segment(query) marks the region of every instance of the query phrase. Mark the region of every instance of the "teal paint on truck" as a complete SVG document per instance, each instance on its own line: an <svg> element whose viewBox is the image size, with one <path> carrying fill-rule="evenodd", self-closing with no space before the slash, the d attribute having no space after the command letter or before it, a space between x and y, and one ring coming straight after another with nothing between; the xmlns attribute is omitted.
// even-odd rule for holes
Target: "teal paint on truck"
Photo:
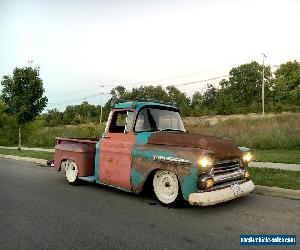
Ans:
<svg viewBox="0 0 300 250"><path fill-rule="evenodd" d="M188 175L183 178L183 182L182 180L181 186L183 197L187 202L188 200L189 196L191 193L195 193L198 192L197 186L198 176L198 170L196 164L192 164L191 167L192 168L191 175Z"/></svg>
<svg viewBox="0 0 300 250"><path fill-rule="evenodd" d="M239 147L239 149L244 153L252 151L250 150L252 149L250 149L246 147Z"/></svg>
<svg viewBox="0 0 300 250"><path fill-rule="evenodd" d="M136 134L136 144L139 145L146 145L150 136L154 133L152 132L140 132Z"/></svg>
<svg viewBox="0 0 300 250"><path fill-rule="evenodd" d="M137 187L138 186L142 183L144 179L144 175L137 170L136 167L132 167L131 176L131 182L133 186L133 187Z"/></svg>
<svg viewBox="0 0 300 250"><path fill-rule="evenodd" d="M135 102L137 103L130 101L126 102L118 103L114 104L113 108L118 109L130 109L134 108L137 112L138 111L142 108L146 106L158 106L165 107L174 108L174 106L166 104L159 103L153 102Z"/></svg>

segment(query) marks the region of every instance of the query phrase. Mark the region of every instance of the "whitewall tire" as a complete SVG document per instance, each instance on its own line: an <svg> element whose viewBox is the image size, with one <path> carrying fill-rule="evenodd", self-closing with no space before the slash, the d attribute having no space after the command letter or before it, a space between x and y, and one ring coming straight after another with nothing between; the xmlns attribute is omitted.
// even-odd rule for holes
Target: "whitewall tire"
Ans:
<svg viewBox="0 0 300 250"><path fill-rule="evenodd" d="M163 205L167 206L171 206L177 204L181 198L180 187L178 179L175 173L171 171L165 170L158 170L155 174L153 178L153 184L154 192L157 198Z"/></svg>
<svg viewBox="0 0 300 250"><path fill-rule="evenodd" d="M69 183L73 185L77 184L78 182L78 168L76 162L71 160L68 160L64 163L65 167L65 171L66 177Z"/></svg>

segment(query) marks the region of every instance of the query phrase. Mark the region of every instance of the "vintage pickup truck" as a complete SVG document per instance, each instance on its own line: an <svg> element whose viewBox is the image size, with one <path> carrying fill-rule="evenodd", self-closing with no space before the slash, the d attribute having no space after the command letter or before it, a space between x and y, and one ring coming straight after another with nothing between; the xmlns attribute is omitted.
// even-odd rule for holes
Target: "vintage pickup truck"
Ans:
<svg viewBox="0 0 300 250"><path fill-rule="evenodd" d="M247 168L248 163L251 159L251 152L246 148L240 148L234 145L230 140L206 135L193 134L186 132L178 110L174 105L150 101L116 101L112 107L103 135L98 139L81 139L57 138L57 144L55 150L54 168L59 171L64 170L69 184L76 184L81 180L108 185L137 194L141 192L146 183L153 183L153 190L157 198L163 205L170 206L178 204L180 200L187 200L190 204L205 206L227 201L247 194L254 189L254 185L250 178Z"/></svg>

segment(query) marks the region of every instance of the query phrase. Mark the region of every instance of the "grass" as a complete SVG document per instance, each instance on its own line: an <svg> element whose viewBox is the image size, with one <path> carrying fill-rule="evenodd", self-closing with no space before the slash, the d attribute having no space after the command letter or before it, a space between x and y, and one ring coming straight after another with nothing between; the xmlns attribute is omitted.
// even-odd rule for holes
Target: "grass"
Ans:
<svg viewBox="0 0 300 250"><path fill-rule="evenodd" d="M183 118L187 129L192 133L212 135L222 137L230 138L237 146L244 146L252 148L256 156L256 161L267 161L276 162L281 161L287 163L299 163L300 141L300 113L284 113L280 114L269 114L263 117L260 115L243 115L225 116L203 117L189 117ZM53 148L55 144L55 137L71 137L86 138L90 137L95 138L99 138L104 130L105 124L92 124L68 125L53 127L43 127L43 122L38 120L30 124L26 125L22 131L22 145L29 147ZM16 146L18 141L18 133L17 128L5 127L7 128L0 128L0 145L5 146Z"/></svg>
<svg viewBox="0 0 300 250"><path fill-rule="evenodd" d="M261 116L250 116L236 117L225 119L221 119L225 117L214 117L215 122L210 122L210 120L197 118L193 119L199 122L189 123L186 128L192 133L205 134L229 138L237 145L250 147L256 150L276 150L280 149L293 150L300 150L300 113L287 113L263 117ZM192 118L188 118L190 121Z"/></svg>
<svg viewBox="0 0 300 250"><path fill-rule="evenodd" d="M254 150L254 160L256 161L265 162L286 163L290 164L294 163L296 164L300 164L300 150Z"/></svg>
<svg viewBox="0 0 300 250"><path fill-rule="evenodd" d="M250 175L254 183L258 185L269 186L273 187L272 186L290 189L300 190L300 171L292 171L276 169L264 168L256 168L252 167L250 168L249 169Z"/></svg>
<svg viewBox="0 0 300 250"><path fill-rule="evenodd" d="M32 147L53 148L56 142L55 137L79 138L99 138L104 130L105 124L83 124L81 125L68 125L53 127L41 127L24 133L22 140L23 145L28 147Z"/></svg>
<svg viewBox="0 0 300 250"><path fill-rule="evenodd" d="M42 159L50 160L54 159L54 153L48 152L33 151L25 150L19 151L16 149L0 149L0 154L7 155L12 155L24 157L28 157Z"/></svg>

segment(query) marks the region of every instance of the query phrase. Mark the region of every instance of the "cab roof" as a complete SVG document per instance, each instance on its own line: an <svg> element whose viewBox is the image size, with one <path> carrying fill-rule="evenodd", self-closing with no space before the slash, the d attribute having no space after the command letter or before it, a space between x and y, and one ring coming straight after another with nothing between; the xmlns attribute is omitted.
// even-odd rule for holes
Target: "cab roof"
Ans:
<svg viewBox="0 0 300 250"><path fill-rule="evenodd" d="M139 110L144 107L147 106L159 106L163 107L172 108L178 110L178 108L170 103L166 103L157 101L118 101L112 105L112 108L120 109L124 109L133 108L137 110Z"/></svg>

